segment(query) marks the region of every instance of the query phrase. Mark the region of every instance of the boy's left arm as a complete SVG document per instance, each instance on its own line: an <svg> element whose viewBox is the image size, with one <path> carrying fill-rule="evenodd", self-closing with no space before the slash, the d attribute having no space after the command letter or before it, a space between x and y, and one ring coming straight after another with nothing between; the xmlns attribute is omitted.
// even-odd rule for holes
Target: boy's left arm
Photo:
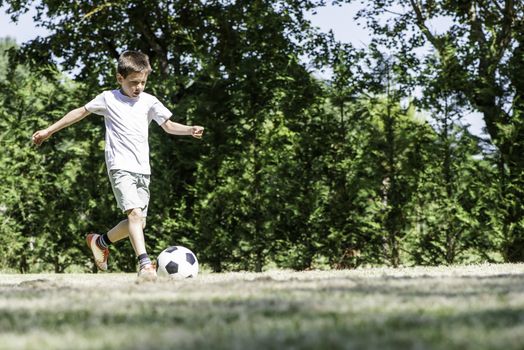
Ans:
<svg viewBox="0 0 524 350"><path fill-rule="evenodd" d="M203 126L188 126L168 120L161 125L165 132L175 135L190 135L196 138L202 138L204 130Z"/></svg>

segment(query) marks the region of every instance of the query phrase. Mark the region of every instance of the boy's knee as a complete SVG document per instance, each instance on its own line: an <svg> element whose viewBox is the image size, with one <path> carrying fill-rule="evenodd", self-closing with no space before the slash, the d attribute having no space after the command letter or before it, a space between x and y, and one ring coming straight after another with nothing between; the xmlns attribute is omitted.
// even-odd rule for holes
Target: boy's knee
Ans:
<svg viewBox="0 0 524 350"><path fill-rule="evenodd" d="M142 229L145 229L146 225L146 218L144 217L142 217Z"/></svg>
<svg viewBox="0 0 524 350"><path fill-rule="evenodd" d="M129 220L134 222L141 221L144 219L142 215L142 210L139 208L135 208L127 211L127 215Z"/></svg>

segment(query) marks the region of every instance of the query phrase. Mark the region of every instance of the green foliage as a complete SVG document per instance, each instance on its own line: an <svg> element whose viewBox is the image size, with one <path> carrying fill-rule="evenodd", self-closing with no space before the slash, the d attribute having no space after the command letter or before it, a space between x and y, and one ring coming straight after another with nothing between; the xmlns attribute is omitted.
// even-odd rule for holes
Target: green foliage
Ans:
<svg viewBox="0 0 524 350"><path fill-rule="evenodd" d="M88 142L70 142L66 138L56 142L51 142L42 148L55 151L50 155L46 152L41 153L31 145L31 136L35 128L56 119L59 114L76 103L74 91L77 87L70 82L60 81L57 74L53 80L29 74L23 67L9 67L5 66L1 68L9 74L0 81L2 91L0 112L2 156L0 160L1 168L2 188L0 200L2 204L2 236L4 241L1 248L5 266L25 272L46 265L52 265L55 271L60 272L70 265L81 261L79 252L82 239L78 239L78 230L84 228L86 223L76 210L78 206L74 201L73 193L81 191L77 183L78 173L82 171L81 162L89 155L85 150L88 146ZM6 47L13 45L3 43L0 55L5 57ZM81 134L77 131L72 130L68 132L70 137Z"/></svg>
<svg viewBox="0 0 524 350"><path fill-rule="evenodd" d="M0 59L0 141L3 152L0 156L0 267L24 272L47 270L59 271L93 269L84 240L87 231L106 232L122 218L114 202L103 164L103 125L100 117L92 116L64 130L37 149L29 143L32 132L59 119L69 110L83 105L103 89L114 88L114 60L124 49L138 49L149 54L154 69L147 88L173 110L175 121L206 126L204 140L168 136L153 123L150 134L152 170L151 199L146 237L149 252L154 256L169 245L182 244L196 251L200 261L214 271L237 270L261 271L269 266L297 269L350 268L364 265L449 264L467 262L511 260L517 257L523 222L521 212L522 123L518 76L521 52L516 49L487 67L505 82L489 80L489 76L470 67L483 54L494 59L484 46L458 45L469 25L458 2L428 2L424 8L428 16L451 15L461 24L431 41L414 13L407 13L392 25L384 26L371 15L383 13L395 1L377 1L359 16L367 16L376 35L368 50L359 50L314 32L302 10L320 5L322 1L222 1L188 2L140 1L71 3L46 0L37 8L37 17L46 14L51 21L41 22L52 34L15 48L13 42L2 41ZM465 106L473 106L483 113L492 139L481 140L469 134L460 122ZM123 243L111 251L111 265L114 270L135 271L131 244ZM313 64L334 71L330 81L317 81L300 58L310 54ZM507 102L515 92L511 114L489 110L488 96ZM14 17L33 4L29 1L0 1ZM413 53L427 39L435 45L436 54L421 58ZM413 23L422 29L403 43L397 40ZM55 58L60 58L60 70L74 70L76 83L57 71ZM416 84L423 86L423 98L409 97ZM486 29L499 25L492 20L485 23Z"/></svg>
<svg viewBox="0 0 524 350"><path fill-rule="evenodd" d="M524 181L523 177L524 131L521 113L524 93L522 79L524 38L522 32L523 1L504 2L500 1L486 2L464 1L417 1L375 0L360 12L358 17L366 19L374 34L372 46L383 47L400 59L404 70L417 79L406 80L409 86L420 84L425 88L432 86L434 77L449 91L459 96L461 107L474 109L481 112L496 156L492 158L499 172L496 176L501 200L493 203L501 220L502 234L505 238L504 259L508 261L524 261L524 230L521 219L524 215ZM431 24L444 19L453 19L453 25L435 31ZM430 44L437 57L420 57L418 49Z"/></svg>

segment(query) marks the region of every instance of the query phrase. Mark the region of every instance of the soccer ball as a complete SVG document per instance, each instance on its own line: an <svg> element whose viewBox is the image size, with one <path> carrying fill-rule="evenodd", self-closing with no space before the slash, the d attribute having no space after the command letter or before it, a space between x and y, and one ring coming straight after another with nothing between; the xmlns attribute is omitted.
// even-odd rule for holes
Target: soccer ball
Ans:
<svg viewBox="0 0 524 350"><path fill-rule="evenodd" d="M172 246L162 251L157 258L157 272L159 276L167 276L175 278L183 278L196 277L198 273L199 269L198 261L194 253L190 250L182 246Z"/></svg>

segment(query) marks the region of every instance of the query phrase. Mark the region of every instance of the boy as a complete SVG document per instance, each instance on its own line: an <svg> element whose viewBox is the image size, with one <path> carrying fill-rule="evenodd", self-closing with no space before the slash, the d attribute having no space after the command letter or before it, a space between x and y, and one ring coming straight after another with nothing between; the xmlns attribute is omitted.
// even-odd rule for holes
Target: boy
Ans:
<svg viewBox="0 0 524 350"><path fill-rule="evenodd" d="M33 133L32 140L38 146L56 132L79 121L92 113L103 115L105 120L106 135L105 158L109 177L118 207L126 213L127 219L122 221L105 234L101 235L91 233L86 236L87 243L92 251L96 265L101 270L106 271L110 245L129 236L139 264L138 279L151 280L156 279L156 272L146 252L143 232L149 200L150 167L149 162L148 125L154 119L168 134L179 135L190 135L196 138L202 138L204 128L200 126L186 126L169 120L172 114L156 97L143 92L151 69L148 56L138 51L126 51L118 58L117 79L120 86L119 90L105 91L84 106L71 111L58 121L47 128Z"/></svg>

